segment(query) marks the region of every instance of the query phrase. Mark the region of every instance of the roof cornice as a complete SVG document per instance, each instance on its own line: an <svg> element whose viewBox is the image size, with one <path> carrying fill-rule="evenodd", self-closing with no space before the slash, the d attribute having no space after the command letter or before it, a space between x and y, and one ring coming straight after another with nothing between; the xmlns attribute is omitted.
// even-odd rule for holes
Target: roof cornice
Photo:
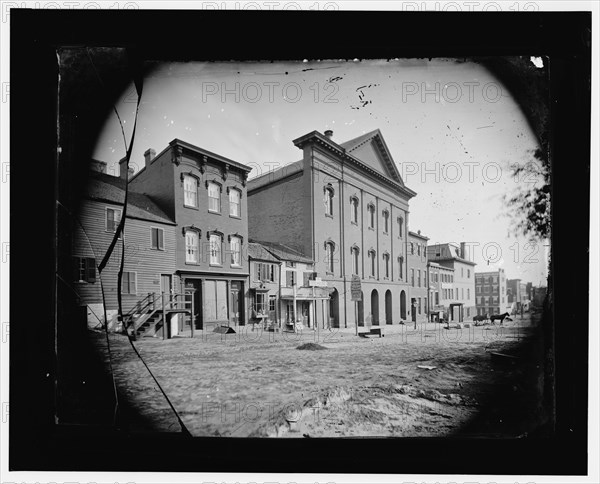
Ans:
<svg viewBox="0 0 600 484"><path fill-rule="evenodd" d="M168 144L172 147L178 146L186 150L191 153L209 157L214 159L225 164L229 164L229 165L247 173L248 173L253 169L251 167L217 154L209 151L176 138Z"/></svg>
<svg viewBox="0 0 600 484"><path fill-rule="evenodd" d="M312 143L326 149L335 154L343 160L350 161L372 177L392 187L400 192L410 199L418 194L417 193L371 168L354 156L345 151L347 150L315 130L303 136L293 140L294 145L301 149L308 143Z"/></svg>

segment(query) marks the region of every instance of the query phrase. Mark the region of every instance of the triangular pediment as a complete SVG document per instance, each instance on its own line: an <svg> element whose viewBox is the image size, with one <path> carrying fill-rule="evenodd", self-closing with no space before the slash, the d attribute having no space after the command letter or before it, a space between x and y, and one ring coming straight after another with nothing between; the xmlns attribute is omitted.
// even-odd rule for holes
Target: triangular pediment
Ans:
<svg viewBox="0 0 600 484"><path fill-rule="evenodd" d="M379 130L376 130L339 145L346 149L346 153L351 155L372 169L383 175L388 177L404 186L402 178Z"/></svg>

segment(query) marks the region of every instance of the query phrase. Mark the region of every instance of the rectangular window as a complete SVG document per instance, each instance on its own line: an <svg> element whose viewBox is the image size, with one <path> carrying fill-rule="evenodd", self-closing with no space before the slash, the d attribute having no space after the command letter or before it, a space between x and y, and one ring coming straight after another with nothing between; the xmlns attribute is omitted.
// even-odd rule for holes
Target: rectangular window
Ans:
<svg viewBox="0 0 600 484"><path fill-rule="evenodd" d="M208 197L209 205L208 209L212 212L220 213L220 195L221 191L220 186L215 183L208 183Z"/></svg>
<svg viewBox="0 0 600 484"><path fill-rule="evenodd" d="M240 205L241 195L238 189L231 189L229 193L230 212L230 216L241 217L241 212Z"/></svg>
<svg viewBox="0 0 600 484"><path fill-rule="evenodd" d="M274 312L276 309L276 296L272 295L270 295L269 298L269 312Z"/></svg>
<svg viewBox="0 0 600 484"><path fill-rule="evenodd" d="M222 265L221 248L222 243L221 236L217 234L211 234L209 239L210 245L210 265Z"/></svg>
<svg viewBox="0 0 600 484"><path fill-rule="evenodd" d="M415 274L414 269L411 269L411 286L414 287L415 285Z"/></svg>
<svg viewBox="0 0 600 484"><path fill-rule="evenodd" d="M255 295L254 309L257 314L266 314L267 310L266 301L266 295L265 293L257 292Z"/></svg>
<svg viewBox="0 0 600 484"><path fill-rule="evenodd" d="M467 288L467 299L470 299L470 290L471 289Z"/></svg>
<svg viewBox="0 0 600 484"><path fill-rule="evenodd" d="M417 287L421 287L421 269L417 270Z"/></svg>
<svg viewBox="0 0 600 484"><path fill-rule="evenodd" d="M237 267L241 266L241 239L238 237L231 237L230 244L231 261L231 265Z"/></svg>
<svg viewBox="0 0 600 484"><path fill-rule="evenodd" d="M106 208L106 229L108 232L115 233L120 223L122 211L119 209L110 208Z"/></svg>
<svg viewBox="0 0 600 484"><path fill-rule="evenodd" d="M73 264L74 269L73 280L75 282L79 282L96 283L96 274L95 259L93 258L74 257Z"/></svg>
<svg viewBox="0 0 600 484"><path fill-rule="evenodd" d="M286 271L286 285L287 287L291 287L295 285L296 281L296 276L295 271Z"/></svg>
<svg viewBox="0 0 600 484"><path fill-rule="evenodd" d="M198 196L197 192L198 188L198 183L196 178L188 175L184 175L184 205L187 206L197 208L198 206Z"/></svg>
<svg viewBox="0 0 600 484"><path fill-rule="evenodd" d="M160 250L164 250L164 230L160 228L151 228L151 238L152 248L155 249Z"/></svg>
<svg viewBox="0 0 600 484"><path fill-rule="evenodd" d="M137 276L136 272L123 272L122 285L122 294L129 294L136 295L136 282Z"/></svg>
<svg viewBox="0 0 600 484"><path fill-rule="evenodd" d="M422 307L421 306L421 297L418 297L418 314L421 314Z"/></svg>
<svg viewBox="0 0 600 484"><path fill-rule="evenodd" d="M185 236L186 252L186 263L198 263L198 256L199 248L198 250L199 240L198 233L194 231L187 231Z"/></svg>
<svg viewBox="0 0 600 484"><path fill-rule="evenodd" d="M439 292L436 291L435 294L435 304L438 305L439 305Z"/></svg>

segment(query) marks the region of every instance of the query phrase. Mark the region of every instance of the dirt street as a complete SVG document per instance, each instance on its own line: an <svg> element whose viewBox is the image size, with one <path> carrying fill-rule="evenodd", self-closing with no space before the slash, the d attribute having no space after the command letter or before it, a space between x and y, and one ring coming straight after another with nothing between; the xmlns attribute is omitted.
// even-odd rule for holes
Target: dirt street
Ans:
<svg viewBox="0 0 600 484"><path fill-rule="evenodd" d="M194 339L180 337L167 340L147 337L134 343L174 406L188 430L195 436L335 437L374 436L523 436L535 430L544 417L539 404L543 364L535 343L535 328L527 315L503 326L476 326L446 329L436 323L429 323L416 328L401 325L383 326L385 337L356 337L353 328L297 334L253 331L248 327L235 334L198 333ZM128 404L131 429L179 431L180 427L166 400L123 335L111 335L110 340L115 378L121 396ZM102 347L104 338L95 339Z"/></svg>

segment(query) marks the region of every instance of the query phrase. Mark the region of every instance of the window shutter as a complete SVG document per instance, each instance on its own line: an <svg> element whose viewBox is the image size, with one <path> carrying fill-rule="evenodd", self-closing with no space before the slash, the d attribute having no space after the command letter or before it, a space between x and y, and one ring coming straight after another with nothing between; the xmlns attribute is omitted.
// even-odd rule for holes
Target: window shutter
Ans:
<svg viewBox="0 0 600 484"><path fill-rule="evenodd" d="M151 247L154 248L158 248L157 231L157 229L153 228L151 228Z"/></svg>
<svg viewBox="0 0 600 484"><path fill-rule="evenodd" d="M95 259L93 258L87 258L86 261L86 270L87 282L91 283L95 283L96 281L96 274Z"/></svg>

